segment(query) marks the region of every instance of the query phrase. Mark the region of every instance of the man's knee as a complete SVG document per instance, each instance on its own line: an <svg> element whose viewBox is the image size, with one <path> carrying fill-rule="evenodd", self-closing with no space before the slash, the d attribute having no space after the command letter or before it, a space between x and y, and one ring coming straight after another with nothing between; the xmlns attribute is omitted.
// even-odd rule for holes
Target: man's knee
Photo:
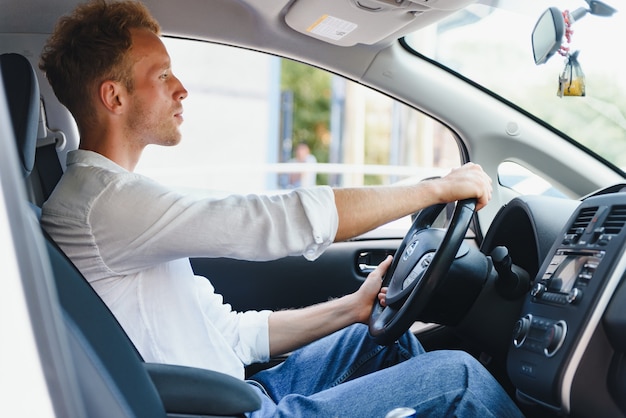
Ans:
<svg viewBox="0 0 626 418"><path fill-rule="evenodd" d="M417 376L423 376L428 385L436 385L451 391L464 391L468 389L473 389L471 385L481 386L483 382L491 377L488 371L473 357L464 351L456 350L438 350L416 356L403 366L404 372L410 375Z"/></svg>
<svg viewBox="0 0 626 418"><path fill-rule="evenodd" d="M463 382L464 388L473 390L480 389L486 385L490 386L495 384L495 380L479 361L469 354L463 351L457 350L451 350L441 352L447 357L447 362L451 367L453 373L456 373L457 380L459 383Z"/></svg>

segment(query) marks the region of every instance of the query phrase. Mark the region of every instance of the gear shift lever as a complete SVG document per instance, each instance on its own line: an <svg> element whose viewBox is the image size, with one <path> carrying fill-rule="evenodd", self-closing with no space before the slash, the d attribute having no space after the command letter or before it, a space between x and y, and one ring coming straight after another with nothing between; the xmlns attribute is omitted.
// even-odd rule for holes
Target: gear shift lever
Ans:
<svg viewBox="0 0 626 418"><path fill-rule="evenodd" d="M527 293L530 288L530 279L528 273L520 267L513 265L507 248L503 246L498 246L492 250L491 255L494 267L499 276L495 284L495 288L502 297L511 300L517 299Z"/></svg>

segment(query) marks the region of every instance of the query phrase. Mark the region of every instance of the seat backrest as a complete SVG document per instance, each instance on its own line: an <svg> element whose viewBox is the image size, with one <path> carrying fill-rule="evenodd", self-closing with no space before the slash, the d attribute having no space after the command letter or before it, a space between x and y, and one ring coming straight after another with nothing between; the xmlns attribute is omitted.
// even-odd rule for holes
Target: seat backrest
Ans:
<svg viewBox="0 0 626 418"><path fill-rule="evenodd" d="M16 53L6 53L0 55L0 76L4 83L6 96L20 159L20 166L23 177L27 178L26 187L30 200L39 204L46 200L51 194L63 173L56 147L58 138L63 138L63 134L50 131L45 124L45 118L42 111L39 86L34 69L26 57Z"/></svg>
<svg viewBox="0 0 626 418"><path fill-rule="evenodd" d="M53 273L56 291L72 342L81 347L83 364L89 364L92 371L97 370L102 378L84 382L86 374L77 373L88 409L92 412L97 411L96 415L106 417L111 412L98 407L98 399L104 397L101 391L108 390L116 401L120 411L125 411L124 416L135 417L165 417L166 413L157 390L144 367L142 360L129 338L108 308L76 268L46 233L42 231L46 240L46 245ZM7 100L22 166L22 173L25 178L30 174L34 164L40 101L38 82L32 66L26 58L18 54L1 54L0 59L0 69L3 83L7 88Z"/></svg>
<svg viewBox="0 0 626 418"><path fill-rule="evenodd" d="M64 312L77 327L97 356L96 362L103 366L113 382L115 388L121 392L128 408L132 411L132 416L141 417L165 417L165 412L159 394L143 365L140 357L128 337L107 307L75 267L50 238L46 235L46 244L52 268L58 296Z"/></svg>

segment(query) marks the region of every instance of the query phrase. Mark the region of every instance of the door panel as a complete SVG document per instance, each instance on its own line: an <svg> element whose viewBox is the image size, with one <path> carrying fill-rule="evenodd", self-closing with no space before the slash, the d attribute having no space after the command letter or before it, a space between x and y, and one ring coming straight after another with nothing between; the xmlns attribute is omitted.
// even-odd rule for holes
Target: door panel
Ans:
<svg viewBox="0 0 626 418"><path fill-rule="evenodd" d="M231 304L235 310L242 311L252 309L267 309L276 310L306 306L353 292L361 285L368 271L368 267L377 265L387 254L393 254L400 243L399 239L342 242L331 245L321 257L311 262L302 257L290 257L268 262L254 262L220 258L200 258L192 259L192 265L196 274L209 278L218 293L222 294L226 302Z"/></svg>

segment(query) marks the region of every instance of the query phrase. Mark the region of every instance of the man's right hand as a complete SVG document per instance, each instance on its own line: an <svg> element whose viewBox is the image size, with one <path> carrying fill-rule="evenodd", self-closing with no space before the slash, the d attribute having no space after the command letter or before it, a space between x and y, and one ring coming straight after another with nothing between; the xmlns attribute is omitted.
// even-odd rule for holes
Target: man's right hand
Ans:
<svg viewBox="0 0 626 418"><path fill-rule="evenodd" d="M446 203L471 198L477 198L477 211L485 206L491 198L492 192L492 180L483 170L480 165L469 162L458 168L453 169L449 174L439 179L430 180L437 183L440 203Z"/></svg>

